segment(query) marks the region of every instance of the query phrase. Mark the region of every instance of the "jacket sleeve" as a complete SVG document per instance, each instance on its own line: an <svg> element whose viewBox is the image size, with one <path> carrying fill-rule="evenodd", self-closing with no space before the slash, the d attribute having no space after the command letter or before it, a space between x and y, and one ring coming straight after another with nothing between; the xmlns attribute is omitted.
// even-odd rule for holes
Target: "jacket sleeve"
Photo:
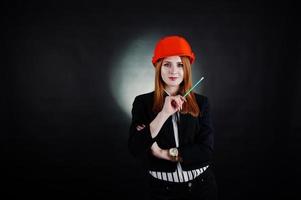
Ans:
<svg viewBox="0 0 301 200"><path fill-rule="evenodd" d="M182 158L184 163L202 163L207 164L205 163L210 163L212 159L214 140L213 135L213 131L212 122L210 114L210 107L207 96L205 97L202 104L201 111L202 116L198 116L198 119L200 128L196 136L195 137L194 143L191 145L184 146L179 148L179 154L180 154Z"/></svg>
<svg viewBox="0 0 301 200"><path fill-rule="evenodd" d="M150 129L149 123L150 124L149 120L147 118L147 114L143 103L142 98L136 97L132 105L132 119L129 130L128 147L130 152L134 157L139 158L145 158L147 155L149 151L151 146L154 142L154 140L151 136ZM139 125L142 125L143 123L146 127L139 131L135 128Z"/></svg>

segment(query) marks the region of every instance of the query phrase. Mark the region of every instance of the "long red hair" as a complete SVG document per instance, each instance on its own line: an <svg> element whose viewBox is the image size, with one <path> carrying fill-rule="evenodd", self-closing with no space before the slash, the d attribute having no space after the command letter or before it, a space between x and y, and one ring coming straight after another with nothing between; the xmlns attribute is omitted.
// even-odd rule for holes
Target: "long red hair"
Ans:
<svg viewBox="0 0 301 200"><path fill-rule="evenodd" d="M161 71L163 59L159 59L155 64L155 84L154 99L153 110L156 114L162 110L164 103L164 84L165 84L161 76ZM181 59L184 66L183 65L184 75L183 80L180 85L178 93L183 96L192 86L191 64L190 63L189 58L185 56L181 56ZM200 110L196 101L195 96L193 92L190 92L186 97L186 101L183 105L181 112L183 114L188 114L188 113L195 117L196 117L200 114Z"/></svg>

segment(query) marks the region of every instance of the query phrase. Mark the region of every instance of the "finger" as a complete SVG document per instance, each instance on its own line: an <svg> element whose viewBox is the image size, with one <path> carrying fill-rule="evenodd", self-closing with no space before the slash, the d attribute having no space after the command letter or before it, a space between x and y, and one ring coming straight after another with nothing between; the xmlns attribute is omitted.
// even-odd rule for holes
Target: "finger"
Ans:
<svg viewBox="0 0 301 200"><path fill-rule="evenodd" d="M182 99L181 101L180 95L176 95L178 96L175 96L175 100L177 105L176 108L179 109L180 109L182 104Z"/></svg>
<svg viewBox="0 0 301 200"><path fill-rule="evenodd" d="M185 102L187 102L186 98L182 96L180 96L181 100Z"/></svg>
<svg viewBox="0 0 301 200"><path fill-rule="evenodd" d="M178 95L179 97L178 98L182 105L185 101L185 98L180 95Z"/></svg>
<svg viewBox="0 0 301 200"><path fill-rule="evenodd" d="M181 99L179 98L177 98L178 107L181 107L182 103Z"/></svg>
<svg viewBox="0 0 301 200"><path fill-rule="evenodd" d="M139 125L135 128L139 131L145 128L145 124L144 126L141 126Z"/></svg>
<svg viewBox="0 0 301 200"><path fill-rule="evenodd" d="M182 96L181 98L180 96L181 103L184 103L185 101Z"/></svg>
<svg viewBox="0 0 301 200"><path fill-rule="evenodd" d="M182 106L184 102L180 97L180 101L181 105Z"/></svg>
<svg viewBox="0 0 301 200"><path fill-rule="evenodd" d="M182 109L182 102L179 102L179 111L183 110Z"/></svg>
<svg viewBox="0 0 301 200"><path fill-rule="evenodd" d="M173 99L174 103L175 101L176 107L178 105L178 101L177 96L174 96Z"/></svg>
<svg viewBox="0 0 301 200"><path fill-rule="evenodd" d="M180 109L180 105L178 101L177 103L177 109L179 112Z"/></svg>

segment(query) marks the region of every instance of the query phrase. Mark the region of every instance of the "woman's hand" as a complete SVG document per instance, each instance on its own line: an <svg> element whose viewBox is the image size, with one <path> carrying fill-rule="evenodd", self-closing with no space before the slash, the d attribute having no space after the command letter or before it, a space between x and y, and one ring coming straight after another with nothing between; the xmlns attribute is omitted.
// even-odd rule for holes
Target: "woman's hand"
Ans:
<svg viewBox="0 0 301 200"><path fill-rule="evenodd" d="M154 142L151 148L152 154L156 157L162 159L168 160L174 162L182 161L179 158L178 160L179 157L174 158L169 155L168 150L162 149L160 148L156 142Z"/></svg>
<svg viewBox="0 0 301 200"><path fill-rule="evenodd" d="M142 125L137 125L136 129L139 131L140 131L146 127L143 123Z"/></svg>
<svg viewBox="0 0 301 200"><path fill-rule="evenodd" d="M169 160L168 151L166 150L161 149L158 145L157 142L154 142L152 146L151 147L152 154L156 157L162 159Z"/></svg>
<svg viewBox="0 0 301 200"><path fill-rule="evenodd" d="M166 96L165 98L164 105L162 111L168 115L169 116L173 114L178 111L180 111L182 110L182 106L185 101L186 103L186 99L180 95L176 95L178 96Z"/></svg>

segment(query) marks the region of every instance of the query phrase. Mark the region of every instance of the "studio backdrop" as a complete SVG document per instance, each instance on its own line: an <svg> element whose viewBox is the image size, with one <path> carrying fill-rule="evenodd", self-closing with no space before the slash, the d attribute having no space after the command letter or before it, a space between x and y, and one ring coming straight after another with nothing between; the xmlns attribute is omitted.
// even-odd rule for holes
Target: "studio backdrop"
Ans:
<svg viewBox="0 0 301 200"><path fill-rule="evenodd" d="M1 191L14 198L79 197L83 199L101 198L114 199L121 196L126 199L142 199L146 197L146 180L139 164L129 153L127 145L132 105L135 96L154 91L154 68L151 61L156 40L166 35L182 35L189 41L196 56L196 60L192 67L193 83L204 77L204 81L193 91L207 96L211 104L211 110L214 127L214 163L212 167L216 175L220 199L255 199L280 197L290 199L297 198L298 165L300 148L300 34L297 30L296 9L297 5L289 1L278 3L265 4L260 1L202 1L198 2L182 1L161 2L147 1L142 5L136 3L100 1L96 3L52 2L44 3L22 2L4 3L4 41L5 53L3 65L3 130L1 134L2 158L1 164L4 186Z"/></svg>

